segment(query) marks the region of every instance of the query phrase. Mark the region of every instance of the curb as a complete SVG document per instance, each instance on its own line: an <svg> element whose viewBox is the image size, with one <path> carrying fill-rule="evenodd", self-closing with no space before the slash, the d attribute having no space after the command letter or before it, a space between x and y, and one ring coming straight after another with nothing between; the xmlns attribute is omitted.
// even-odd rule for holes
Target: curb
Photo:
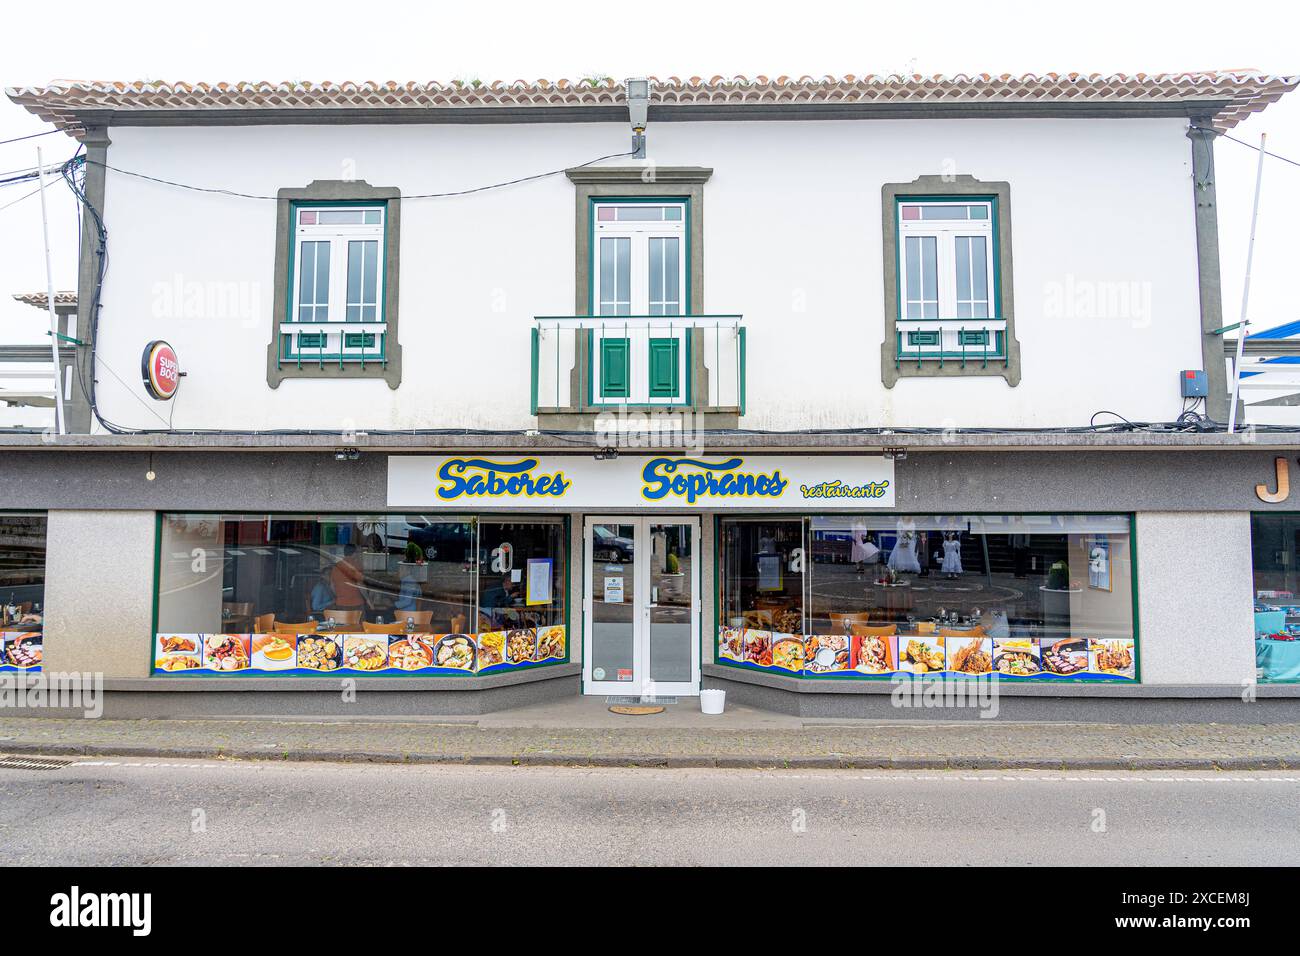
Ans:
<svg viewBox="0 0 1300 956"><path fill-rule="evenodd" d="M782 756L615 754L557 754L551 753L491 754L451 754L288 749L277 751L266 748L174 747L121 744L113 746L6 742L0 746L0 753L19 755L193 759L258 760L263 761L484 766L669 769L916 770L976 771L981 770L1122 770L1126 771L1169 770L1235 771L1300 769L1300 754L1289 756L1228 756L1209 758L1165 757L1075 758L1006 758L979 756Z"/></svg>

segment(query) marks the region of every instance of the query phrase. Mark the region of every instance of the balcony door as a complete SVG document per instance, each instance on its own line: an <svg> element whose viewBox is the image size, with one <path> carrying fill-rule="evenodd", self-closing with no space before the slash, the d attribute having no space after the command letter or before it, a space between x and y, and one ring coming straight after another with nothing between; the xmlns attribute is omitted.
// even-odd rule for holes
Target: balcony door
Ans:
<svg viewBox="0 0 1300 956"><path fill-rule="evenodd" d="M587 518L585 523L584 644L584 693L624 696L698 696L700 671L699 518L691 517L621 516Z"/></svg>
<svg viewBox="0 0 1300 956"><path fill-rule="evenodd" d="M597 405L650 405L683 404L687 401L689 333L681 318L687 314L687 205L684 201L632 199L593 202L592 215L592 301L600 320L592 334L592 367L591 402Z"/></svg>

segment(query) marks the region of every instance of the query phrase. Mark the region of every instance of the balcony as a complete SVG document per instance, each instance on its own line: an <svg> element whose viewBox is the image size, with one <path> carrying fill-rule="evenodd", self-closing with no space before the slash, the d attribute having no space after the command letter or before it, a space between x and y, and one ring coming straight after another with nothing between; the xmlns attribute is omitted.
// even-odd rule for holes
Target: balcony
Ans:
<svg viewBox="0 0 1300 956"><path fill-rule="evenodd" d="M987 368L990 363L1007 365L1006 320L997 318L972 318L950 319L930 318L926 319L897 319L896 324L896 368L907 362L915 362L919 368L926 363L936 363L941 368L947 363L954 363L964 368L974 364Z"/></svg>
<svg viewBox="0 0 1300 956"><path fill-rule="evenodd" d="M538 316L531 331L532 411L535 415L586 419L609 411L687 410L705 415L710 427L729 427L745 412L745 329L740 315L697 315L693 316Z"/></svg>

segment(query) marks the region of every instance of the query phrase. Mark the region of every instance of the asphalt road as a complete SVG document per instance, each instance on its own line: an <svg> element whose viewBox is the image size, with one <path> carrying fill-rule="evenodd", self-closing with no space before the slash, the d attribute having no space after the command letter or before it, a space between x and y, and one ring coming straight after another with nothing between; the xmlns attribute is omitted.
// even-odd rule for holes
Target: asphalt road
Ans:
<svg viewBox="0 0 1300 956"><path fill-rule="evenodd" d="M55 770L0 770L0 865L288 864L861 864L1153 865L1291 864L1300 858L1300 834L1282 809L1300 803L1300 775L1293 772L915 772L579 769L283 763L252 761L104 761L80 761Z"/></svg>

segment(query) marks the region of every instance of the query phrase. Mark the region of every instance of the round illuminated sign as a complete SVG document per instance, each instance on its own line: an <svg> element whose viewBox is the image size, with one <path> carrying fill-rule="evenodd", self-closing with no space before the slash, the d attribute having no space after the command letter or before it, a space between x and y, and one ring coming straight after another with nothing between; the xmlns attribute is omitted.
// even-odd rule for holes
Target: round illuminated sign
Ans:
<svg viewBox="0 0 1300 956"><path fill-rule="evenodd" d="M142 379L147 391L156 400L165 401L173 398L178 388L180 375L178 359L175 352L166 341L156 340L146 345L142 360Z"/></svg>

